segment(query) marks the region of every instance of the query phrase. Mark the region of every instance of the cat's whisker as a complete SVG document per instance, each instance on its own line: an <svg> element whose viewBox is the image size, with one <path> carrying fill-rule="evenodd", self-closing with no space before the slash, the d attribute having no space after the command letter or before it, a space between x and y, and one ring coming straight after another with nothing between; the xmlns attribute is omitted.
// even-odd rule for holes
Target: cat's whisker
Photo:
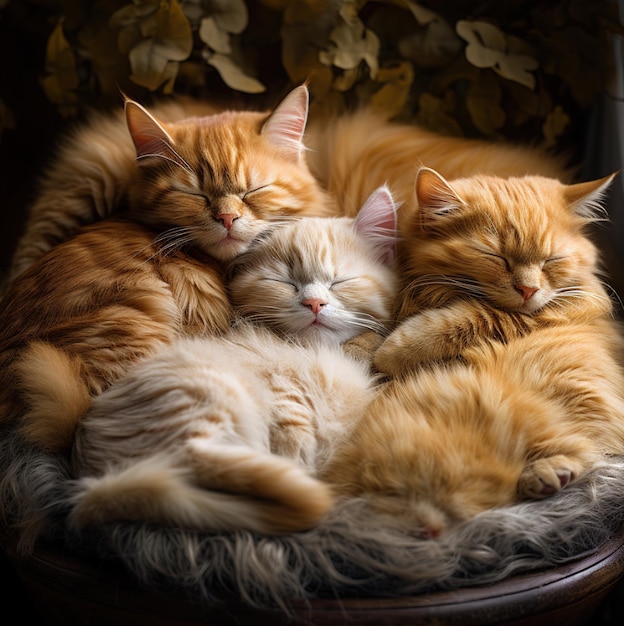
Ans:
<svg viewBox="0 0 624 626"><path fill-rule="evenodd" d="M418 277L413 280L401 290L402 294L413 292L426 287L455 287L476 295L484 295L484 290L477 282L467 278L460 278L455 276L437 275L427 275Z"/></svg>
<svg viewBox="0 0 624 626"><path fill-rule="evenodd" d="M349 324L368 330L370 330L385 336L389 334L388 328L378 320L372 316L361 313L351 313L348 320Z"/></svg>
<svg viewBox="0 0 624 626"><path fill-rule="evenodd" d="M175 227L167 230L159 234L154 240L154 242L162 246L159 251L166 255L173 251L180 249L193 242L195 238L192 234L192 229L189 227Z"/></svg>
<svg viewBox="0 0 624 626"><path fill-rule="evenodd" d="M555 290L554 295L554 301L576 298L594 300L598 302L604 302L609 300L609 297L605 295L586 290L580 287L568 287Z"/></svg>
<svg viewBox="0 0 624 626"><path fill-rule="evenodd" d="M607 283L603 283L604 286L615 300L618 302L620 309L624 309L624 303L622 299L619 294L614 287Z"/></svg>
<svg viewBox="0 0 624 626"><path fill-rule="evenodd" d="M149 153L138 155L135 160L138 162L144 159L151 158L156 158L164 160L177 167L182 169L186 171L190 174L194 176L195 175L194 171L188 163L178 154L174 152L174 158L167 155L162 154L158 153Z"/></svg>

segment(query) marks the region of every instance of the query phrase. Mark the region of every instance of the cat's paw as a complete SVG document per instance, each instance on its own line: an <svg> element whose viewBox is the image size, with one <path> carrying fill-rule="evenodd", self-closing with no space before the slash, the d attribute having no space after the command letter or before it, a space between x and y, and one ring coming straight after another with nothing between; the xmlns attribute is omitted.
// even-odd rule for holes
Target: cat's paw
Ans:
<svg viewBox="0 0 624 626"><path fill-rule="evenodd" d="M373 356L376 351L383 342L385 338L373 331L366 331L344 343L343 350L346 355L358 361L364 361L368 363L372 362Z"/></svg>
<svg viewBox="0 0 624 626"><path fill-rule="evenodd" d="M526 466L520 477L518 484L518 494L523 497L538 499L545 498L558 492L576 479L577 473L574 468L575 463L563 455L560 455L536 460Z"/></svg>

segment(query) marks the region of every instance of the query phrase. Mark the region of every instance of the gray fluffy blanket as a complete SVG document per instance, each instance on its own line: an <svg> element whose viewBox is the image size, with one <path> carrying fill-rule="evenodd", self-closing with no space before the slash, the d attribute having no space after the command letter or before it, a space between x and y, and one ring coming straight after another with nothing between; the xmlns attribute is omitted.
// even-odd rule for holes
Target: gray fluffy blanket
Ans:
<svg viewBox="0 0 624 626"><path fill-rule="evenodd" d="M175 588L204 603L216 605L223 594L235 594L243 603L259 607L280 606L286 610L289 601L318 597L351 597L360 595L390 597L493 583L515 574L553 567L596 550L616 532L624 521L624 457L617 457L560 493L544 501L527 502L487 512L435 540L421 539L391 520L377 516L360 500L343 501L316 529L282 537L261 537L244 531L231 534L205 534L197 531L161 528L147 524L113 524L104 531L76 534L66 526L66 502L71 486L66 460L31 448L16 435L7 431L0 433L0 499L3 526L16 537L12 548L27 553L36 540L63 542L67 548L123 564L141 584L153 588Z"/></svg>

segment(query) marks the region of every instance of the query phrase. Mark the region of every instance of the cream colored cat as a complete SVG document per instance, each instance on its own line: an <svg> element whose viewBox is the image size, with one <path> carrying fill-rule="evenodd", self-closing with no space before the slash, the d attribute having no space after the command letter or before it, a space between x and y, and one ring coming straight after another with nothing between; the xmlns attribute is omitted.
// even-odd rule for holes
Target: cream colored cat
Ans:
<svg viewBox="0 0 624 626"><path fill-rule="evenodd" d="M402 287L398 310L402 321L373 355L377 369L394 377L369 407L348 444L338 453L322 476L344 495L369 497L378 509L403 518L430 537L489 508L510 504L520 498L541 498L551 495L579 478L609 454L624 454L624 348L620 326L613 318L612 303L600 280L599 254L588 236L587 227L602 216L598 202L612 178L573 185L542 177L500 179L484 176L448 181L426 167L419 172L415 195L401 239Z"/></svg>
<svg viewBox="0 0 624 626"><path fill-rule="evenodd" d="M184 338L164 347L140 362L95 399L79 427L73 452L74 473L79 476L71 518L76 526L128 520L145 521L210 530L246 529L266 533L294 531L314 526L335 501L329 487L315 478L371 402L376 378L369 373L369 364L350 359L339 346L368 328L381 333L390 315L396 280L393 264L396 235L396 213L390 194L383 188L373 194L355 218L305 218L276 228L261 237L232 265L230 291L241 321L223 338Z"/></svg>
<svg viewBox="0 0 624 626"><path fill-rule="evenodd" d="M304 86L291 92L271 114L247 111L229 112L171 123L161 122L134 101L126 102L127 141L118 145L127 166L129 150L138 161L117 181L117 153L107 154L103 175L96 161L87 161L72 175L61 169L46 188L49 204L40 204L41 228L39 242L49 249L56 239L55 231L43 227L58 218L60 231L66 233L78 227L84 207L92 207L99 192L91 193L94 175L112 195L110 201L115 201L125 184L130 207L122 215L97 222L55 247L30 266L44 250L37 244L25 244L19 256L29 268L20 273L0 305L0 422L19 418L23 434L30 440L50 450L66 450L71 444L74 430L91 397L98 394L128 369L131 363L181 335L214 335L229 329L231 310L224 281L224 264L246 249L255 236L281 218L328 214L328 200L304 165L302 139L307 115L308 93ZM54 183L61 200L52 201ZM61 170L68 175L61 185Z"/></svg>

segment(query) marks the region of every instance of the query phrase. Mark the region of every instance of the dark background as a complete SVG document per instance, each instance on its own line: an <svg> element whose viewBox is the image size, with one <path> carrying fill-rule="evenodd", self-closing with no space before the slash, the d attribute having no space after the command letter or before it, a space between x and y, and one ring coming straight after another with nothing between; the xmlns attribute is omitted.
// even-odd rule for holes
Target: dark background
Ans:
<svg viewBox="0 0 624 626"><path fill-rule="evenodd" d="M40 83L47 38L54 24L56 2L11 0L0 12L0 94L15 118L4 129L0 137L0 195L2 227L0 231L0 273L7 267L24 222L29 204L36 193L36 181L41 170L51 157L56 138L75 122L71 119L63 118L45 96ZM579 120L577 129L579 162L582 179L596 178L622 167L622 136L624 132L622 93L614 89L613 93L603 95ZM610 280L619 294L624 294L624 216L624 185L621 174L613 187L608 204L612 224L603 226L598 234L611 275ZM39 618L33 611L33 604L4 557L0 556L0 573L4 581L2 593L3 601L1 622L6 625L22 623L39 624ZM620 582L603 605L592 623L598 626L621 626L624 622L624 582ZM216 80L215 89L227 90ZM623 54L621 46L615 54ZM621 65L623 57L617 56Z"/></svg>

